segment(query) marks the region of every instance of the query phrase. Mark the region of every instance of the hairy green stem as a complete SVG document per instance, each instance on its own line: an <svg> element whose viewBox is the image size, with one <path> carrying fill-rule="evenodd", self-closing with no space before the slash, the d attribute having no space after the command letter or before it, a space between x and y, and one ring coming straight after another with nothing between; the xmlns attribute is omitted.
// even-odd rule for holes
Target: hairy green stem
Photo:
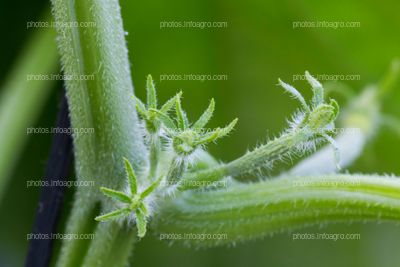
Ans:
<svg viewBox="0 0 400 267"><path fill-rule="evenodd" d="M95 266L126 266L133 249L134 242L136 238L136 231L135 227L120 224L113 221L106 223L100 223L95 232L95 238L92 242L86 256L81 266L86 266L90 267ZM103 253L107 253L107 257L104 257ZM103 237L108 236L108 239Z"/></svg>
<svg viewBox="0 0 400 267"><path fill-rule="evenodd" d="M131 240L136 240L137 236L137 230L131 225L124 225L121 232L120 230L117 237L114 241L113 247L111 253L109 254L114 256L108 260L107 266L129 266L126 259L128 258L128 262L130 262L130 258L132 257L132 253L134 244Z"/></svg>
<svg viewBox="0 0 400 267"><path fill-rule="evenodd" d="M227 174L230 176L236 176L241 174L249 170L255 170L264 166L268 166L268 164L272 164L276 160L283 156L289 152L298 149L299 145L308 140L309 136L302 131L299 131L291 133L282 135L282 136L258 148L227 164L226 165Z"/></svg>
<svg viewBox="0 0 400 267"><path fill-rule="evenodd" d="M187 169L188 164L187 160L180 158L180 156L175 156L172 161L167 173L166 180L167 180L169 184L176 184L185 172Z"/></svg>
<svg viewBox="0 0 400 267"><path fill-rule="evenodd" d="M237 159L226 164L222 164L215 167L198 172L188 174L179 182L178 189L183 190L192 189L198 187L198 184L204 184L204 182L212 182L217 181L227 176L236 176L263 168L268 167L276 161L291 152L296 152L304 141L305 142L311 137L303 131L296 131L285 134L250 152Z"/></svg>
<svg viewBox="0 0 400 267"><path fill-rule="evenodd" d="M75 154L77 179L96 182L93 188L83 187L78 188L78 193L75 199L75 203L83 203L90 207L93 203L102 202L102 211L109 211L111 205L100 196L98 188L104 186L120 189L124 186L125 174L123 163L123 157L127 158L132 164L136 171L141 171L146 162L147 155L134 106L129 97L133 92L131 77L119 5L117 0L83 0L79 1L57 0L52 0L54 17L58 25L59 49L62 59L63 69L66 74L75 77L82 77L82 75L93 75L94 79L73 79L66 82L72 128L91 128L95 130L88 134L74 135L74 150ZM84 266L94 266L89 264L96 262L95 266L109 266L108 261L112 256L113 246L117 246L115 240L121 239L120 233L125 230L118 224L106 222L98 225L94 233L99 233L91 243L82 260ZM74 240L64 243L56 266L74 266L75 258L82 255L80 241ZM83 213L78 210L86 208L75 204L66 228L66 233L79 233L83 230L81 223L75 223L74 220L81 221L94 220L91 213ZM133 235L123 235L126 240L122 243L131 244L134 240ZM129 253L121 253L125 256L117 262L127 262ZM80 27L71 27L71 22L77 22Z"/></svg>
<svg viewBox="0 0 400 267"><path fill-rule="evenodd" d="M87 197L80 195L86 193L82 190L78 190L75 196L75 200L73 203L72 209L68 219L68 223L66 231L67 233L71 233L79 235L84 234L92 233L94 228L96 227L96 222L94 222L92 218L96 216L99 211L96 207L96 203L91 201L87 201ZM88 248L93 240L87 239L78 239L67 242L62 243L62 248L55 262L57 262L57 266L80 266L85 258Z"/></svg>
<svg viewBox="0 0 400 267"><path fill-rule="evenodd" d="M390 177L358 175L332 175L325 176L291 177L274 179L258 183L237 185L224 190L210 191L186 191L178 198L165 203L160 208L160 213L154 224L156 230L160 235L160 239L168 239L168 234L184 236L190 234L206 234L214 238L197 239L183 238L175 242L182 242L187 245L198 246L210 246L228 244L273 234L284 231L292 231L307 226L338 222L373 221L400 221L400 179L396 177Z"/></svg>
<svg viewBox="0 0 400 267"><path fill-rule="evenodd" d="M161 152L161 142L158 133L154 133L150 138L151 138L150 143L149 160L150 164L149 169L148 180L150 181L154 180L157 174L157 169Z"/></svg>

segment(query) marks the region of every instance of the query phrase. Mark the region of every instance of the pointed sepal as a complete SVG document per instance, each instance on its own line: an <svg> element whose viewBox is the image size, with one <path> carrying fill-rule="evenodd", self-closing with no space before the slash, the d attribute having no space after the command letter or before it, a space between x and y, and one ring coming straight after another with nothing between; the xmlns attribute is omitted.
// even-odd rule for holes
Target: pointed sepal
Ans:
<svg viewBox="0 0 400 267"><path fill-rule="evenodd" d="M182 91L181 91L173 97L168 100L161 108L160 110L161 112L166 114L169 110L173 108L178 98L180 99L182 95Z"/></svg>
<svg viewBox="0 0 400 267"><path fill-rule="evenodd" d="M104 195L113 199L117 201L120 201L124 203L129 203L131 202L131 198L124 193L120 191L113 190L105 187L101 187L100 189Z"/></svg>
<svg viewBox="0 0 400 267"><path fill-rule="evenodd" d="M119 209L96 217L95 220L98 221L102 221L100 222L111 220L115 220L123 217L130 213L130 210L126 208L122 209Z"/></svg>
<svg viewBox="0 0 400 267"><path fill-rule="evenodd" d="M138 98L134 96L131 98L134 100L136 109L138 113L143 119L147 119L149 118L149 114L144 103Z"/></svg>
<svg viewBox="0 0 400 267"><path fill-rule="evenodd" d="M153 80L151 75L149 74L147 77L146 89L147 91L147 102L148 108L157 108L157 99L155 87Z"/></svg>
<svg viewBox="0 0 400 267"><path fill-rule="evenodd" d="M301 94L292 86L286 83L279 79L278 78L279 84L279 85L289 93L293 98L298 100L306 111L309 111L309 108L305 100Z"/></svg>
<svg viewBox="0 0 400 267"><path fill-rule="evenodd" d="M135 173L131 164L127 158L124 158L124 162L126 174L127 178L131 193L133 195L137 193L137 181Z"/></svg>
<svg viewBox="0 0 400 267"><path fill-rule="evenodd" d="M198 130L204 127L208 122L211 118L213 114L215 107L215 102L212 98L208 107L198 120L194 123L192 127L194 130Z"/></svg>
<svg viewBox="0 0 400 267"><path fill-rule="evenodd" d="M160 122L161 120L161 122L164 126L170 130L174 131L176 130L176 126L174 122L170 117L160 110L153 109L149 109L158 115L157 116L157 117Z"/></svg>
<svg viewBox="0 0 400 267"><path fill-rule="evenodd" d="M308 82L311 86L313 91L313 96L311 102L312 100L313 107L316 107L324 102L324 90L322 84L317 80L307 71L305 72L305 76Z"/></svg>
<svg viewBox="0 0 400 267"><path fill-rule="evenodd" d="M146 217L144 213L141 209L137 209L135 213L136 217L136 223L138 231L138 235L141 239L142 238L144 237L146 233L147 223Z"/></svg>
<svg viewBox="0 0 400 267"><path fill-rule="evenodd" d="M141 193L141 199L144 199L146 197L156 189L157 189L163 178L163 176L161 176L155 181L147 188Z"/></svg>
<svg viewBox="0 0 400 267"><path fill-rule="evenodd" d="M236 117L234 120L225 127L221 129L219 133L218 138L221 138L229 134L234 128L238 121L238 120Z"/></svg>
<svg viewBox="0 0 400 267"><path fill-rule="evenodd" d="M176 101L176 105L175 107L178 126L180 130L185 130L188 126L188 121L185 113L182 108L181 103L181 102L180 98L177 98Z"/></svg>

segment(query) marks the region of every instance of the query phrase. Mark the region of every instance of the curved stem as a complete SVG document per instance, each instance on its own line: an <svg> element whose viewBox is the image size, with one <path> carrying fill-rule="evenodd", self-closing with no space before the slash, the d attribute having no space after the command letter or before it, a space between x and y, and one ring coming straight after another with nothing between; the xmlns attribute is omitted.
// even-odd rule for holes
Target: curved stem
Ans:
<svg viewBox="0 0 400 267"><path fill-rule="evenodd" d="M155 228L162 238L172 234L183 237L188 234L206 234L213 237L223 237L225 238L198 239L180 238L180 242L188 245L201 246L209 246L227 244L268 235L283 231L290 231L310 225L339 222L362 221L400 221L400 179L392 177L369 176L361 175L335 175L331 176L280 178L259 183L234 186L226 190L202 192L188 191L183 193L181 197L164 204L160 209L161 213L156 219Z"/></svg>

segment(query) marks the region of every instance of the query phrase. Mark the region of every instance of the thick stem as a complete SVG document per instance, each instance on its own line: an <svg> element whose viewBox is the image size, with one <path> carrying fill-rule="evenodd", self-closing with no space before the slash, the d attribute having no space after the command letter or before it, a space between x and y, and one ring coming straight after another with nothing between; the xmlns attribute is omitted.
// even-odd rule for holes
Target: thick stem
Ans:
<svg viewBox="0 0 400 267"><path fill-rule="evenodd" d="M327 176L290 177L264 181L259 183L238 185L223 190L209 191L186 191L179 198L164 203L160 208L161 213L156 218L155 227L161 238L168 239L168 234L182 237L178 242L193 246L209 246L229 244L256 238L284 231L291 231L311 225L321 225L327 223L363 221L374 221L378 222L387 221L400 222L400 178L358 175L334 175ZM185 234L205 234L213 238L185 238Z"/></svg>
<svg viewBox="0 0 400 267"><path fill-rule="evenodd" d="M94 228L94 223L93 218L98 215L99 209L96 209L96 204L94 201L90 201L90 196L87 196L85 190L78 190L75 196L75 199L72 208L71 213L68 218L67 226L65 232L78 235L92 233ZM58 266L65 266L72 267L81 265L87 253L88 248L90 245L92 240L82 239L77 239L75 240L71 240L67 242L63 242L60 253L56 261Z"/></svg>
<svg viewBox="0 0 400 267"><path fill-rule="evenodd" d="M131 253L132 254L134 242L136 238L137 230L132 225L122 224L112 221L106 224L100 222L95 232L95 238L91 244L88 252L81 266L83 267L102 266L127 266L127 262ZM102 254L107 254L106 257Z"/></svg>
<svg viewBox="0 0 400 267"><path fill-rule="evenodd" d="M129 97L133 92L131 77L119 5L117 0L82 0L78 1L58 0L52 0L55 19L58 24L59 50L62 57L63 69L66 74L76 78L66 81L72 128L91 128L95 130L90 134L74 135L74 142L77 180L95 181L95 186L91 188L85 187L78 188L78 193L75 201L82 206L75 204L66 231L70 233L79 233L84 229L83 224L90 220L94 220L93 214L87 211L101 200L103 212L109 211L110 207L99 193L98 187L103 186L120 189L124 186L125 176L123 165L123 157L127 158L132 164L136 171L140 172L146 163L147 155L134 106ZM95 236L89 247L83 262L97 262L97 266L106 266L113 250L114 242L119 236L120 231L124 231L122 226L107 222L99 225L95 233L103 233ZM80 257L80 239L64 242L58 262L58 266L74 266L75 257ZM125 235L126 243L131 244L134 240L132 235ZM93 75L94 79L89 78L81 79L82 75ZM79 27L71 27L71 22L77 22ZM125 258L119 262L126 262L128 257L125 253Z"/></svg>

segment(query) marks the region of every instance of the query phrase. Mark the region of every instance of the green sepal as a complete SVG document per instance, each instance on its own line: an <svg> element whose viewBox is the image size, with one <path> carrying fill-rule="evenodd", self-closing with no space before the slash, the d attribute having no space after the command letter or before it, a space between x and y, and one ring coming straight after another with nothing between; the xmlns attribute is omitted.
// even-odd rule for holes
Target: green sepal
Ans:
<svg viewBox="0 0 400 267"><path fill-rule="evenodd" d="M137 181L136 176L134 172L133 168L128 159L124 158L124 162L126 174L128 182L130 188L131 194L136 194L137 192Z"/></svg>
<svg viewBox="0 0 400 267"><path fill-rule="evenodd" d="M192 128L195 130L197 130L203 128L208 122L211 118L213 114L215 107L215 102L212 98L208 107L198 120L193 124Z"/></svg>
<svg viewBox="0 0 400 267"><path fill-rule="evenodd" d="M122 209L120 209L107 213L103 215L98 216L94 219L97 221L102 221L115 220L125 216L126 215L130 213L130 210L126 208Z"/></svg>
<svg viewBox="0 0 400 267"><path fill-rule="evenodd" d="M147 104L148 108L157 108L157 99L156 92L153 80L151 75L149 74L147 77L146 89L147 93Z"/></svg>
<svg viewBox="0 0 400 267"><path fill-rule="evenodd" d="M105 187L101 187L100 189L104 195L113 199L119 201L126 203L130 203L131 201L130 197L128 196L124 193L120 191L113 190Z"/></svg>

